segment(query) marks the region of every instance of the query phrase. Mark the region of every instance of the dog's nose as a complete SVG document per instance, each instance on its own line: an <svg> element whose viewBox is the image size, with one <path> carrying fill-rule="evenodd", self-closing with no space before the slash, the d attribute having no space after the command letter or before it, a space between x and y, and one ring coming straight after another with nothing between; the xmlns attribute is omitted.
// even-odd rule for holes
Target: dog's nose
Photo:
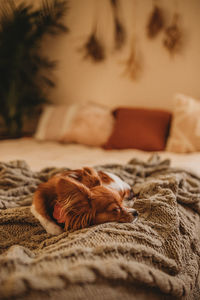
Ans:
<svg viewBox="0 0 200 300"><path fill-rule="evenodd" d="M138 217L138 213L135 209L131 208L128 209L129 213L131 213L135 218Z"/></svg>
<svg viewBox="0 0 200 300"><path fill-rule="evenodd" d="M133 208L132 214L135 218L138 217L138 212L134 209Z"/></svg>

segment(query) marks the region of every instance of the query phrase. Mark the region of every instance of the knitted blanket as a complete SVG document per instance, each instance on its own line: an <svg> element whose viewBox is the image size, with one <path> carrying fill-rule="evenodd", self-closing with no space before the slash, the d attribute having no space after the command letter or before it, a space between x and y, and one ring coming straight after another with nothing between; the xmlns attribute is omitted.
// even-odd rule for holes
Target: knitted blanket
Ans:
<svg viewBox="0 0 200 300"><path fill-rule="evenodd" d="M135 223L107 223L76 231L65 232L57 236L48 235L29 210L33 194L39 183L44 181L62 169L49 168L33 173L24 161L18 161L0 164L0 299L95 299L150 299L150 295L154 293L153 299L200 299L200 278L199 274L200 260L200 178L189 172L179 169L171 168L169 160L161 161L158 156L153 156L146 162L133 159L125 165L108 165L95 167L99 169L108 170L119 176L133 187L135 198L125 204L138 210L140 219Z"/></svg>

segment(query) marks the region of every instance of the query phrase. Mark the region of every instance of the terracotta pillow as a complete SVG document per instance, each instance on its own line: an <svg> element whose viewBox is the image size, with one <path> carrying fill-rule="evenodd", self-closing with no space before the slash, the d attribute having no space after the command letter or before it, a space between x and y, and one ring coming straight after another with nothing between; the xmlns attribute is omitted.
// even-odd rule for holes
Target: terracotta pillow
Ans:
<svg viewBox="0 0 200 300"><path fill-rule="evenodd" d="M174 101L174 108L169 138L167 142L167 151L183 153L189 152L200 151L200 101L188 96L181 94L176 94Z"/></svg>
<svg viewBox="0 0 200 300"><path fill-rule="evenodd" d="M116 117L115 125L112 133L106 144L104 146L105 149L120 149L131 148L143 150L148 151L155 151L164 150L165 148L170 122L171 117L171 113L161 110L157 110L134 108L119 108L114 111L114 114Z"/></svg>

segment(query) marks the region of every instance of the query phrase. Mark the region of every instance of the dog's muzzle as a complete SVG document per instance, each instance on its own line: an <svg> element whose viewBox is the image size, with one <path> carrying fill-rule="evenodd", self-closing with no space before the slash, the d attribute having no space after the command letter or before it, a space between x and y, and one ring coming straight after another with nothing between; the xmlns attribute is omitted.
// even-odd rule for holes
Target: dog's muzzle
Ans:
<svg viewBox="0 0 200 300"><path fill-rule="evenodd" d="M134 217L133 222L136 222L138 218L139 215L137 211L136 210L132 208L128 208L128 212L131 213L133 217Z"/></svg>

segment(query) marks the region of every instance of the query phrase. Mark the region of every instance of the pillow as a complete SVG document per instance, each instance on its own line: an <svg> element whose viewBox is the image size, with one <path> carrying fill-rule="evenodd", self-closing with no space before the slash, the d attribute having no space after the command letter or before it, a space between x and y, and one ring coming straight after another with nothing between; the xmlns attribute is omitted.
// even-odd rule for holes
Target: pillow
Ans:
<svg viewBox="0 0 200 300"><path fill-rule="evenodd" d="M189 152L200 151L200 102L191 97L181 94L177 94L174 99L174 108L169 138L167 142L167 146L166 147L167 151L183 153Z"/></svg>
<svg viewBox="0 0 200 300"><path fill-rule="evenodd" d="M76 105L69 105L71 106L63 105L46 105L40 117L35 135L34 137L38 140L43 141L59 141L68 128L71 121L75 113L77 108Z"/></svg>
<svg viewBox="0 0 200 300"><path fill-rule="evenodd" d="M143 150L148 151L155 151L164 150L165 148L170 122L171 117L171 113L161 110L157 110L134 108L127 108L119 108L114 111L115 117L116 115L116 120L113 131L110 137L107 142L104 146L105 149L120 149L131 148Z"/></svg>
<svg viewBox="0 0 200 300"><path fill-rule="evenodd" d="M89 104L83 104L79 106L71 121L70 125L60 140L62 142L73 142L93 146L101 146L106 142L112 131L114 122L114 118L109 108L97 104L91 103Z"/></svg>
<svg viewBox="0 0 200 300"><path fill-rule="evenodd" d="M59 141L65 143L69 143L73 142L93 146L99 146L105 143L111 133L113 127L114 119L112 115L110 110L106 107L93 103L85 103L87 104L61 105L50 105L46 106L41 116L35 136L36 139L45 141L43 140Z"/></svg>

